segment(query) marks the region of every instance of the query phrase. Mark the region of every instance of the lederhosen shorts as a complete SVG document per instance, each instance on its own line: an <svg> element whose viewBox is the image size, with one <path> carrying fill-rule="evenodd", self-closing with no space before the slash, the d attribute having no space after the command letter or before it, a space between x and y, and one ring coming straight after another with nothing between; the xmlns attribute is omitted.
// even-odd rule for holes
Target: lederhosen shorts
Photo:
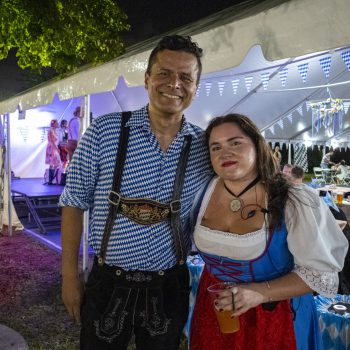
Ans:
<svg viewBox="0 0 350 350"><path fill-rule="evenodd" d="M139 271L126 271L118 267L113 267L106 265L98 266L96 257L86 285L85 293L81 311L82 326L81 335L81 349L87 350L120 349L126 349L133 333L135 333L135 338L137 349L144 349L155 350L170 349L177 350L183 329L187 320L188 314L189 292L189 275L187 265L176 265L170 269L151 272Z"/></svg>

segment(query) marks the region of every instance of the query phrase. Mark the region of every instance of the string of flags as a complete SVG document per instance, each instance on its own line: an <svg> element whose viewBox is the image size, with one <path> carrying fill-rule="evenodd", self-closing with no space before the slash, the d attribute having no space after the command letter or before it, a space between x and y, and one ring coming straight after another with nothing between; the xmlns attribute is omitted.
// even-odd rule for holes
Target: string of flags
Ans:
<svg viewBox="0 0 350 350"><path fill-rule="evenodd" d="M241 82L243 80L244 87L248 93L251 91L254 81L256 85L261 83L263 90L268 90L270 80L271 76L271 72L267 71L264 71L254 75L245 76L243 79L236 77L232 79L219 80L215 82L203 80L205 87L206 96L210 96L213 88L217 88L221 97L229 85L228 82L231 82L232 92L235 96L236 95ZM287 86L288 76L291 70L296 69L298 71L300 78L304 84L307 82L310 65L313 61L297 64L290 67L286 66L279 71L278 75L282 89ZM333 56L329 55L319 58L318 62L324 74L325 79L329 79L331 70ZM350 49L346 51L333 53L333 55L338 54L341 56L343 62L350 72ZM199 96L199 86L197 92L197 96Z"/></svg>

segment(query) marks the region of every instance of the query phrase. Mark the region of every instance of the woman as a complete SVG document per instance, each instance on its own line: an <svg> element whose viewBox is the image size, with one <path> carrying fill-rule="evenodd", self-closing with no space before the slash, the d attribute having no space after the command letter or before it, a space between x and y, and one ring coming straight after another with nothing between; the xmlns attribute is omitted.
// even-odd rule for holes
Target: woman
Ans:
<svg viewBox="0 0 350 350"><path fill-rule="evenodd" d="M348 167L346 164L345 160L341 160L340 164L338 165L336 169L337 173L336 177L337 183L337 184L341 184L345 182L344 180L348 178Z"/></svg>
<svg viewBox="0 0 350 350"><path fill-rule="evenodd" d="M275 146L273 155L277 163L279 169L280 168L280 164L281 164L282 157L279 146Z"/></svg>
<svg viewBox="0 0 350 350"><path fill-rule="evenodd" d="M337 271L341 271L347 247L347 241L328 208L313 190L303 185L293 186L279 173L271 150L254 124L247 117L237 114L232 114L212 120L206 131L212 165L217 176L208 185L200 207L194 232L194 240L205 262L205 267L200 280L192 322L190 350L262 349L323 349L313 297L314 291L327 296L335 296L338 283ZM237 282L237 287L218 294L215 303L217 310L232 310L232 315L240 316L240 331L230 334L220 334L213 307L207 292L207 287L222 280Z"/></svg>
<svg viewBox="0 0 350 350"><path fill-rule="evenodd" d="M59 139L57 134L58 122L55 118L50 123L50 128L48 131L47 139L48 137L48 142L46 150L46 155L45 164L49 164L49 179L48 184L51 185L53 180L56 176L57 172L61 165L60 152L58 147Z"/></svg>

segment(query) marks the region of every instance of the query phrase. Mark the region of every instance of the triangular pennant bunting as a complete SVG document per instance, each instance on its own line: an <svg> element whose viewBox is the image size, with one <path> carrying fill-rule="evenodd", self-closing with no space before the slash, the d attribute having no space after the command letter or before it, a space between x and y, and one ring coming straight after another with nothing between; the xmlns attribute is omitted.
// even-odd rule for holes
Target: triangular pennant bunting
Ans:
<svg viewBox="0 0 350 350"><path fill-rule="evenodd" d="M220 96L224 95L223 94L223 91L226 83L225 81L221 81L217 83L219 91Z"/></svg>
<svg viewBox="0 0 350 350"><path fill-rule="evenodd" d="M304 63L300 65L298 65L298 70L304 84L306 81L306 80L308 72L309 65L308 63Z"/></svg>
<svg viewBox="0 0 350 350"><path fill-rule="evenodd" d="M206 96L209 96L210 95L211 87L212 87L212 83L210 82L206 82L205 84Z"/></svg>
<svg viewBox="0 0 350 350"><path fill-rule="evenodd" d="M264 90L267 90L269 82L269 78L270 74L269 72L266 72L261 74L261 80L263 87Z"/></svg>
<svg viewBox="0 0 350 350"><path fill-rule="evenodd" d="M23 138L23 141L26 142L28 138L29 132L29 130L27 126L23 127L20 127L18 128Z"/></svg>
<svg viewBox="0 0 350 350"><path fill-rule="evenodd" d="M302 105L299 105L296 110L297 110L300 115L300 116L304 116L303 115Z"/></svg>
<svg viewBox="0 0 350 350"><path fill-rule="evenodd" d="M274 136L275 132L275 129L273 124L269 129L269 130Z"/></svg>
<svg viewBox="0 0 350 350"><path fill-rule="evenodd" d="M201 87L201 83L199 83L196 91L196 96L198 97L199 96L199 92Z"/></svg>
<svg viewBox="0 0 350 350"><path fill-rule="evenodd" d="M262 137L266 138L265 137L265 131L262 131L261 133Z"/></svg>
<svg viewBox="0 0 350 350"><path fill-rule="evenodd" d="M341 55L343 60L349 71L350 71L350 51L344 51L346 52L342 52Z"/></svg>
<svg viewBox="0 0 350 350"><path fill-rule="evenodd" d="M310 102L311 101L306 101L305 103L306 107L306 111L309 111L310 107L311 109Z"/></svg>
<svg viewBox="0 0 350 350"><path fill-rule="evenodd" d="M237 92L238 87L239 83L239 79L235 79L237 80L232 80L231 83L232 83L233 93L236 94Z"/></svg>
<svg viewBox="0 0 350 350"><path fill-rule="evenodd" d="M346 114L348 111L350 106L350 102L346 101L347 102L343 102L344 108L344 113Z"/></svg>
<svg viewBox="0 0 350 350"><path fill-rule="evenodd" d="M291 124L293 121L293 116L294 115L291 114L287 115L287 117Z"/></svg>
<svg viewBox="0 0 350 350"><path fill-rule="evenodd" d="M326 57L322 58L319 61L322 69L324 73L326 78L330 78L329 77L331 62L331 56Z"/></svg>
<svg viewBox="0 0 350 350"><path fill-rule="evenodd" d="M280 119L277 123L282 130L283 130L283 119Z"/></svg>
<svg viewBox="0 0 350 350"><path fill-rule="evenodd" d="M283 68L279 73L279 77L281 82L282 87L285 87L286 86L286 82L288 73L288 68L287 67Z"/></svg>
<svg viewBox="0 0 350 350"><path fill-rule="evenodd" d="M247 77L244 78L245 82L245 85L248 93L249 93L252 85L253 77L251 76Z"/></svg>

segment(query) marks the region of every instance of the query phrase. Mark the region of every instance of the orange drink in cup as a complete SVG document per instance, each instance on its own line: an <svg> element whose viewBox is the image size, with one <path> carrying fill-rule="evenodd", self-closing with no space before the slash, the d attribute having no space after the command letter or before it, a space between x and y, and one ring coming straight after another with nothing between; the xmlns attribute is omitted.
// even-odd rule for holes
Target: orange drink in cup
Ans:
<svg viewBox="0 0 350 350"><path fill-rule="evenodd" d="M343 202L343 193L341 192L337 192L336 196L337 204L342 204Z"/></svg>
<svg viewBox="0 0 350 350"><path fill-rule="evenodd" d="M228 311L221 311L216 307L214 303L217 297L215 297L224 290L231 289L236 285L232 282L219 282L208 287L207 290L211 297L212 302L219 326L222 333L234 333L240 329L239 317L237 316L230 318L233 312L232 310Z"/></svg>

